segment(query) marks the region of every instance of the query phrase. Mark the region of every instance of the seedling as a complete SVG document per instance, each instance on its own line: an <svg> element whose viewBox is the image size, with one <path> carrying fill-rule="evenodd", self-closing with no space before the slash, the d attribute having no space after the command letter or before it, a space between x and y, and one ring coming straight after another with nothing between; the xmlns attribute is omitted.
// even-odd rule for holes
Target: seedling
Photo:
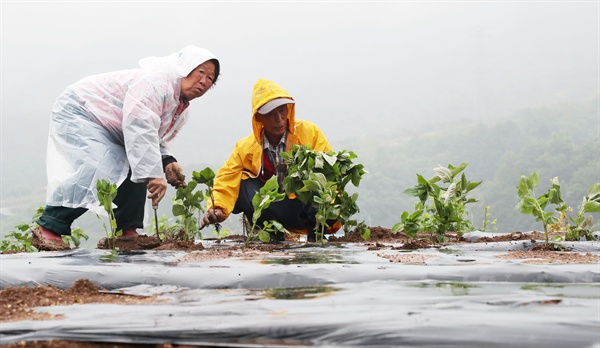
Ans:
<svg viewBox="0 0 600 348"><path fill-rule="evenodd" d="M229 235L230 231L230 230L226 228L227 229L221 229L220 231L214 230L216 231L212 231L212 233L216 238L221 239L225 238Z"/></svg>
<svg viewBox="0 0 600 348"><path fill-rule="evenodd" d="M591 230L594 223L594 219L591 215L585 216L584 213L596 213L600 212L600 183L596 183L589 187L586 197L585 195L584 197L576 217L568 216L572 224L569 228L566 239L569 240L579 240L583 238L586 240L595 240Z"/></svg>
<svg viewBox="0 0 600 348"><path fill-rule="evenodd" d="M357 157L353 152L344 150L339 152L331 151L327 152L313 151L307 146L293 145L291 152L283 152L282 156L287 166L288 174L283 182L286 194L295 194L304 204L312 204L316 210L316 222L315 233L318 241L323 242L325 230L337 222L341 223L347 232L349 226L357 227L362 237L368 239L370 232L364 223L358 223L350 218L360 211L357 204L358 192L351 195L346 191L346 185L351 182L357 188L363 176L366 172L362 164L354 163L353 160Z"/></svg>
<svg viewBox="0 0 600 348"><path fill-rule="evenodd" d="M600 183L595 183L589 188L586 196L584 196L579 210L576 214L576 217L569 216L569 219L573 225L568 226L568 231L566 236L566 240L577 240L584 239L589 241L594 240L591 230L593 226L593 218L591 215L585 216L584 214L589 213L600 212Z"/></svg>
<svg viewBox="0 0 600 348"><path fill-rule="evenodd" d="M547 246L549 241L548 230L548 225L557 223L558 219L554 216L554 212L546 212L545 209L549 204L557 205L556 211L566 210L566 206L563 201L560 192L560 186L557 176L550 181L551 185L547 192L536 198L535 197L534 189L539 185L539 177L535 171L528 177L522 175L517 188L517 192L520 200L515 208L524 214L530 214L534 216L537 221L541 221L543 225L545 237L545 245Z"/></svg>
<svg viewBox="0 0 600 348"><path fill-rule="evenodd" d="M43 207L39 207L29 223L23 223L15 225L15 229L8 232L0 242L0 251L5 252L11 251L20 252L34 252L38 250L32 245L33 230L38 226L36 222L43 212Z"/></svg>
<svg viewBox="0 0 600 348"><path fill-rule="evenodd" d="M96 184L98 199L100 204L104 209L108 215L110 226L110 231L107 227L105 222L102 222L107 235L107 241L113 250L116 245L116 238L122 235L122 230L117 230L117 224L113 208L113 201L117 194L117 187L115 183L112 183L104 179L99 179ZM97 216L101 221L102 219L97 213Z"/></svg>
<svg viewBox="0 0 600 348"><path fill-rule="evenodd" d="M565 231L564 240L577 241L582 240L594 240L591 230L593 226L593 218L591 215L585 216L586 213L600 212L600 183L593 184L588 190L575 217L568 215L573 209L565 204L561 195L561 188L558 176L552 179L549 191L536 200L539 206L535 205L532 199L524 202L523 198L528 194L533 197L533 190L539 182L538 175L534 172L530 178L526 178L522 177L519 187L519 194L522 199L519 204L526 205L526 212L535 216L537 221L542 221L547 215L545 232L556 231ZM539 212L539 209L543 210L549 202L557 205L556 210L558 217L553 213ZM530 192L521 196L525 188L521 188L521 185L531 185ZM554 240L564 239L560 237ZM537 217L542 215L542 219ZM547 232L546 239L548 239Z"/></svg>
<svg viewBox="0 0 600 348"><path fill-rule="evenodd" d="M490 207L488 204L484 209L484 215L481 227L480 228L482 232L492 232L496 229L495 225L497 221L497 219L495 219L491 220Z"/></svg>
<svg viewBox="0 0 600 348"><path fill-rule="evenodd" d="M68 235L62 236L63 241L67 244L71 246L72 248L76 248L80 246L81 242L81 239L89 240L89 237L82 228L75 228L71 231L71 235Z"/></svg>
<svg viewBox="0 0 600 348"><path fill-rule="evenodd" d="M167 216L163 214L163 215L158 221L158 227L160 234L161 240L166 241L170 241L183 240L187 239L185 235L185 230L183 224L176 220L172 223ZM150 228L150 233L156 233L155 228L156 222L153 217L153 224Z"/></svg>
<svg viewBox="0 0 600 348"><path fill-rule="evenodd" d="M422 221L423 215L424 210L423 203L419 202L415 206L415 211L411 213L404 211L401 215L401 221L392 226L391 231L392 233L396 233L402 229L409 240L415 238L416 238L418 232L423 231L423 225Z"/></svg>
<svg viewBox="0 0 600 348"><path fill-rule="evenodd" d="M417 173L418 184L404 191L408 195L419 198L421 205L417 205L414 213L404 212L401 216L402 221L394 226L396 231L403 227L408 227L408 235L416 235L416 229L428 230L439 244L447 241L446 231L455 231L459 238L465 230L474 229L471 221L465 218L467 213L465 207L469 203L478 202L472 198L467 198L467 194L480 185L482 181L476 182L468 181L463 172L459 180L457 176L467 167L468 163L463 163L458 166L448 165L448 167L439 166L433 169L436 174L430 181ZM449 185L445 188L436 185L440 181ZM432 202L428 207L426 203L430 198ZM418 211L424 209L423 213Z"/></svg>
<svg viewBox="0 0 600 348"><path fill-rule="evenodd" d="M11 251L24 252L33 252L38 250L32 246L33 229L38 228L37 221L42 214L44 209L43 207L39 207L33 216L30 223L22 223L15 226L15 230L9 231L0 242L0 251L3 252ZM81 239L87 239L90 237L80 228L76 228L72 230L71 235L62 236L63 241L72 247L76 248L80 246Z"/></svg>
<svg viewBox="0 0 600 348"><path fill-rule="evenodd" d="M282 224L274 220L263 221L263 226L259 232L259 238L262 242L267 243L271 240L271 235L278 233L289 233Z"/></svg>
<svg viewBox="0 0 600 348"><path fill-rule="evenodd" d="M214 207L214 197L213 190L215 174L211 168L207 167L199 172L194 171L192 176L195 181L200 184L205 184L207 187L205 194L208 197L210 197L212 206ZM221 231L221 226L218 222L214 224L217 234Z"/></svg>
<svg viewBox="0 0 600 348"><path fill-rule="evenodd" d="M276 176L272 176L254 196L252 200L252 203L254 210L252 218L252 226L244 247L247 247L250 241L256 237L256 232L257 223L262 214L263 210L267 209L271 203L277 202L283 200L287 194L279 192L279 187ZM270 242L270 233L284 230L280 223L265 221L261 230L258 234L259 239L264 242Z"/></svg>
<svg viewBox="0 0 600 348"><path fill-rule="evenodd" d="M203 208L201 204L203 200L203 195L202 191L195 191L198 184L195 180L191 180L186 187L181 187L177 188L173 208L172 206L172 211L175 216L180 218L185 232L186 239L191 239L199 233L198 226L199 217L194 216L196 211L201 213Z"/></svg>

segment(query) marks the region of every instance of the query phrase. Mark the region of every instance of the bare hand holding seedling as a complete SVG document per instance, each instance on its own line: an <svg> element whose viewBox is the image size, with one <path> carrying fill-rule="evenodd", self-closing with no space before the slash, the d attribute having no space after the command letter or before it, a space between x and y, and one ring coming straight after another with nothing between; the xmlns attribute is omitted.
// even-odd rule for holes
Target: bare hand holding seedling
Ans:
<svg viewBox="0 0 600 348"><path fill-rule="evenodd" d="M212 208L208 209L204 216L201 224L200 229L203 229L206 225L213 224L217 224L225 220L225 215L221 208Z"/></svg>

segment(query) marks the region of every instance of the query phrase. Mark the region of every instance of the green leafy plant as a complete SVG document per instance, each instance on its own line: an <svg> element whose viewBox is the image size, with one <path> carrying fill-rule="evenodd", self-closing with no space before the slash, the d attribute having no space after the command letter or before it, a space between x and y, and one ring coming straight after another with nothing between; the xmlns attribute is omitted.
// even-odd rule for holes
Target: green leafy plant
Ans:
<svg viewBox="0 0 600 348"><path fill-rule="evenodd" d="M81 242L81 239L89 240L89 237L82 228L75 228L71 230L71 235L68 235L62 236L63 241L67 244L72 248L76 248L80 246Z"/></svg>
<svg viewBox="0 0 600 348"><path fill-rule="evenodd" d="M104 179L99 179L96 184L98 199L100 204L108 215L110 229L108 229L105 222L102 222L107 235L107 241L113 250L116 244L116 238L122 235L122 230L117 230L117 224L113 208L113 201L117 194L117 185ZM96 216L102 220L102 218L98 215Z"/></svg>
<svg viewBox="0 0 600 348"><path fill-rule="evenodd" d="M545 209L549 204L553 204L557 206L556 211L565 211L567 208L561 196L558 176L550 180L551 185L547 192L536 198L534 190L539 184L539 177L535 171L528 177L522 174L517 188L517 192L520 200L515 208L524 214L530 214L535 217L536 221L541 221L543 225L545 237L545 245L548 245L549 239L549 225L557 223L558 219L553 212L546 212Z"/></svg>
<svg viewBox="0 0 600 348"><path fill-rule="evenodd" d="M417 235L417 233L423 231L423 225L422 221L423 217L423 214L425 210L422 202L416 203L414 212L410 213L408 211L404 211L401 215L401 221L392 226L391 231L392 233L396 233L402 229L409 240L415 238Z"/></svg>
<svg viewBox="0 0 600 348"><path fill-rule="evenodd" d="M0 252L34 252L38 249L34 247L32 245L33 230L38 227L37 221L43 213L44 207L38 207L35 214L33 216L30 223L25 223L17 224L14 230L8 232L0 242ZM81 238L86 240L90 237L80 228L76 228L72 230L71 235L66 235L62 236L63 241L72 247L76 248L80 246Z"/></svg>
<svg viewBox="0 0 600 348"><path fill-rule="evenodd" d="M584 197L575 217L568 215L574 209L563 204L557 208L558 214L557 221L548 225L549 231L565 231L564 240L573 241L585 240L589 241L594 240L592 233L593 223L593 219L592 215L585 216L586 213L600 212L600 183L596 183L591 186ZM558 179L556 179L556 185L560 185Z"/></svg>
<svg viewBox="0 0 600 348"><path fill-rule="evenodd" d="M257 227L257 223L262 214L262 211L268 208L270 204L284 199L286 195L279 192L279 186L276 176L272 176L254 196L252 200L252 203L254 210L252 218L252 227L250 228L249 235L245 243L245 247L258 235L259 239L264 242L270 242L270 233L273 232L286 231L280 223L273 221L264 221L263 226L258 233L256 233Z"/></svg>
<svg viewBox="0 0 600 348"><path fill-rule="evenodd" d="M282 224L274 220L268 220L263 222L263 226L259 229L258 233L258 237L262 242L267 243L271 241L272 234L279 233L287 233L287 231Z"/></svg>
<svg viewBox="0 0 600 348"><path fill-rule="evenodd" d="M594 240L591 230L593 226L593 218L590 214L586 217L584 214L589 213L600 212L600 183L595 183L589 188L586 196L584 196L579 210L576 214L576 217L569 217L572 224L569 228L569 232L566 238L568 240L580 240L582 237L589 241Z"/></svg>
<svg viewBox="0 0 600 348"><path fill-rule="evenodd" d="M199 172L194 171L192 176L195 181L200 184L203 184L207 186L207 188L204 193L205 196L210 198L212 206L214 206L214 197L213 190L215 174L211 168L207 167ZM222 226L218 223L214 223L217 234L219 234Z"/></svg>
<svg viewBox="0 0 600 348"><path fill-rule="evenodd" d="M492 232L496 230L495 224L496 226L497 219L495 219L491 220L490 207L488 204L484 209L484 215L481 227L480 228L482 232Z"/></svg>
<svg viewBox="0 0 600 348"><path fill-rule="evenodd" d="M230 230L226 228L224 229L223 229L212 231L212 233L216 238L221 239L225 238L230 234Z"/></svg>
<svg viewBox="0 0 600 348"><path fill-rule="evenodd" d="M419 198L421 205L417 205L414 213L403 212L400 218L404 217L402 221L394 226L396 231L402 228L408 228L408 234L415 235L417 229L422 229L435 235L435 241L442 243L447 241L446 232L455 231L460 238L465 231L474 229L472 222L466 218L466 204L477 202L477 199L470 198L466 196L483 182L472 182L467 180L465 174L461 172L467 167L468 163L463 163L458 166L449 165L445 167L441 166L434 168L435 176L429 180L417 173L418 184L404 191L408 195ZM440 181L448 186L442 187L435 183ZM426 205L428 200L432 201L430 205ZM418 211L424 209L422 213Z"/></svg>
<svg viewBox="0 0 600 348"><path fill-rule="evenodd" d="M185 230L183 224L178 220L172 221L164 214L158 221L158 228L160 231L160 237L162 241L169 241L186 240ZM152 218L152 224L150 228L151 234L156 232L156 225L155 218Z"/></svg>
<svg viewBox="0 0 600 348"><path fill-rule="evenodd" d="M325 230L337 222L341 223L346 231L351 227L357 227L361 236L368 239L370 232L363 222L359 223L351 217L360 211L356 202L358 198L358 193L349 194L346 189L347 184L352 183L354 187L358 187L363 176L366 172L363 165L352 161L357 157L353 152L345 150L337 152L332 151L324 152L311 150L308 146L293 145L292 149L288 152L283 152L282 156L287 166L287 175L283 182L286 194L294 194L305 204L311 203L316 208L316 224L315 233L318 241L323 242Z"/></svg>
<svg viewBox="0 0 600 348"><path fill-rule="evenodd" d="M196 191L198 183L196 180L192 179L187 185L186 187L181 187L177 188L173 206L172 209L172 213L179 218L184 231L183 237L187 240L193 239L195 236L200 234L198 227L198 222L201 215L195 216L196 210L200 215L203 210L202 204L204 196L202 191Z"/></svg>
<svg viewBox="0 0 600 348"><path fill-rule="evenodd" d="M33 216L30 223L22 223L15 225L15 229L8 232L0 242L0 251L5 252L34 252L38 250L32 245L33 230L38 227L36 222L43 212L43 207L39 207Z"/></svg>

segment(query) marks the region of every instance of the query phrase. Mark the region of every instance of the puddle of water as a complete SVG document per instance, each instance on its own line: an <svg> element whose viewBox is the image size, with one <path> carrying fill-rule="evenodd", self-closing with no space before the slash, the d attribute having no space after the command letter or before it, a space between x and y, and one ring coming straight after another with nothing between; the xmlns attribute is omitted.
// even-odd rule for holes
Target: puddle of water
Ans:
<svg viewBox="0 0 600 348"><path fill-rule="evenodd" d="M450 282L436 282L438 283L430 282L421 282L419 283L408 283L407 286L412 286L423 289L425 288L440 289L442 293L446 295L457 296L465 296L469 295L469 290L475 288L479 288L480 286L468 283Z"/></svg>
<svg viewBox="0 0 600 348"><path fill-rule="evenodd" d="M564 298L596 299L600 299L600 285L596 284L531 284L523 285L520 289L540 295L554 296Z"/></svg>
<svg viewBox="0 0 600 348"><path fill-rule="evenodd" d="M310 299L319 298L325 296L329 296L332 292L336 291L340 291L341 289L333 287L327 286L319 286L315 287L308 287L286 288L281 288L265 289L258 291L266 298L270 298L284 300L295 300Z"/></svg>
<svg viewBox="0 0 600 348"><path fill-rule="evenodd" d="M338 254L318 252L296 252L292 258L270 258L261 262L267 264L291 265L292 264L358 264L358 262L352 261L345 259L342 255Z"/></svg>
<svg viewBox="0 0 600 348"><path fill-rule="evenodd" d="M452 255L457 255L455 256L463 255L464 253L464 252L460 250L444 248L441 248L437 250L441 253Z"/></svg>

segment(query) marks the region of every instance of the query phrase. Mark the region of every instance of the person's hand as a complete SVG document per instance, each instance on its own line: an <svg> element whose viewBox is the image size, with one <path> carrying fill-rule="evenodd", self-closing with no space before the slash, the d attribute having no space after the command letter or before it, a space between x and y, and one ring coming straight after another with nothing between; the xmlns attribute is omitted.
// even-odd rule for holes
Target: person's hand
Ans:
<svg viewBox="0 0 600 348"><path fill-rule="evenodd" d="M149 199L152 199L152 205L157 206L160 201L164 197L166 192L167 186L165 179L161 178L153 178L148 181L147 188L150 193L148 196Z"/></svg>
<svg viewBox="0 0 600 348"><path fill-rule="evenodd" d="M218 208L214 208L208 209L203 218L202 223L200 229L204 228L205 226L210 224L223 222L225 219L225 215L222 209L217 207Z"/></svg>
<svg viewBox="0 0 600 348"><path fill-rule="evenodd" d="M185 176L181 167L177 162L170 162L165 168L165 173L167 181L170 185L176 188L181 187L186 187L187 185L185 181Z"/></svg>

